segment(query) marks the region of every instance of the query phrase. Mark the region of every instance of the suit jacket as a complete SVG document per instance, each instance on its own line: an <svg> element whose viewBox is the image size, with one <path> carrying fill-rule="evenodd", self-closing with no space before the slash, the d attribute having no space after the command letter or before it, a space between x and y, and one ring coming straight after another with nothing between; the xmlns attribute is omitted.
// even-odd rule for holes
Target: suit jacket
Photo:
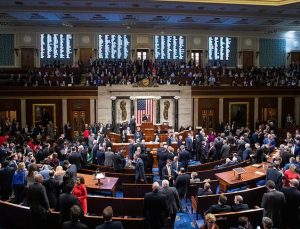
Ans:
<svg viewBox="0 0 300 229"><path fill-rule="evenodd" d="M95 229L123 229L123 227L120 221L108 221L110 222L105 222L102 224L96 227Z"/></svg>
<svg viewBox="0 0 300 229"><path fill-rule="evenodd" d="M230 156L230 152L231 150L229 145L228 144L224 144L221 149L221 157L224 158L228 158Z"/></svg>
<svg viewBox="0 0 300 229"><path fill-rule="evenodd" d="M167 166L164 166L162 170L162 178L168 180L169 180L169 178ZM170 164L171 178L174 178L175 174L176 173L172 170L172 166Z"/></svg>
<svg viewBox="0 0 300 229"><path fill-rule="evenodd" d="M185 150L184 150L180 152L179 155L179 160L182 164L182 168L183 166L186 170L187 168L190 157L189 152Z"/></svg>
<svg viewBox="0 0 300 229"><path fill-rule="evenodd" d="M192 151L193 149L193 142L191 138L187 137L186 137L185 141L186 147L188 151Z"/></svg>
<svg viewBox="0 0 300 229"><path fill-rule="evenodd" d="M166 224L168 212L167 201L166 195L165 195L160 192L156 191L154 192L150 192L145 194L144 201L144 214L146 218L146 223L149 229L159 229L166 228Z"/></svg>
<svg viewBox="0 0 300 229"><path fill-rule="evenodd" d="M236 204L232 206L232 211L236 212L240 211L249 210L249 208L248 204Z"/></svg>
<svg viewBox="0 0 300 229"><path fill-rule="evenodd" d="M11 187L13 176L15 171L13 167L7 166L7 167L0 169L0 188L3 189L11 189Z"/></svg>
<svg viewBox="0 0 300 229"><path fill-rule="evenodd" d="M215 146L214 146L210 148L209 149L207 156L207 160L209 161L212 161L217 160L217 151Z"/></svg>
<svg viewBox="0 0 300 229"><path fill-rule="evenodd" d="M285 207L285 203L286 203L284 194L281 192L275 190L263 194L262 203L261 205L263 209L264 207L264 216L271 218L273 222L273 226L276 227L281 228L282 224L282 220L284 212Z"/></svg>
<svg viewBox="0 0 300 229"><path fill-rule="evenodd" d="M252 154L252 149L250 148L246 148L243 152L242 156L242 160L244 161L249 159L251 154Z"/></svg>
<svg viewBox="0 0 300 229"><path fill-rule="evenodd" d="M205 214L209 213L216 214L220 213L231 212L231 207L228 205L217 204L215 205L211 205L207 211L206 210Z"/></svg>
<svg viewBox="0 0 300 229"><path fill-rule="evenodd" d="M187 174L182 174L178 175L175 182L175 186L178 192L180 198L184 198L184 197L187 192L190 179L190 176Z"/></svg>
<svg viewBox="0 0 300 229"><path fill-rule="evenodd" d="M263 151L261 147L257 148L254 154L253 158L253 162L256 163L262 163L263 161Z"/></svg>
<svg viewBox="0 0 300 229"><path fill-rule="evenodd" d="M146 184L146 181L147 183L146 179L144 167L144 164L141 158L138 158L138 159L135 165L135 182L139 182L142 178Z"/></svg>
<svg viewBox="0 0 300 229"><path fill-rule="evenodd" d="M283 187L281 191L283 192L286 200L286 204L285 213L286 222L291 222L289 223L295 224L297 223L297 219L299 215L300 199L300 191L295 188L291 187Z"/></svg>
<svg viewBox="0 0 300 229"><path fill-rule="evenodd" d="M70 178L74 181L76 181L77 177L77 169L76 165L71 164L67 170L66 171L68 174L69 172Z"/></svg>
<svg viewBox="0 0 300 229"><path fill-rule="evenodd" d="M50 208L54 209L55 208L57 207L57 204L59 196L59 181L53 178L51 178L47 180L44 182L45 189L46 187L46 192L48 197Z"/></svg>
<svg viewBox="0 0 300 229"><path fill-rule="evenodd" d="M180 168L182 167L182 163L178 161L176 162L172 162L171 167L171 168L175 173L175 171L179 172Z"/></svg>
<svg viewBox="0 0 300 229"><path fill-rule="evenodd" d="M176 214L178 210L180 207L179 197L176 188L172 187L167 187L169 188L163 188L159 191L162 193L166 195L167 201L167 208L170 215L172 214Z"/></svg>
<svg viewBox="0 0 300 229"><path fill-rule="evenodd" d="M36 182L29 186L27 194L28 196L28 203L31 211L32 211L35 213L42 215L46 215L47 210L50 208L49 202L48 199L45 188L41 183L39 183Z"/></svg>
<svg viewBox="0 0 300 229"><path fill-rule="evenodd" d="M74 205L76 205L80 207L82 213L83 215L83 211L80 203L78 198L73 195L74 194L68 193L62 193L59 198L59 203L58 208L60 212L60 221L63 222L71 220L70 217L70 208Z"/></svg>
<svg viewBox="0 0 300 229"><path fill-rule="evenodd" d="M113 166L113 161L114 153L110 151L106 151L108 152L105 152L105 157L104 166Z"/></svg>
<svg viewBox="0 0 300 229"><path fill-rule="evenodd" d="M281 190L282 186L282 180L283 176L282 173L277 170L273 168L271 168L267 170L266 178L266 182L268 180L272 180L276 184L276 188L277 190Z"/></svg>
<svg viewBox="0 0 300 229"><path fill-rule="evenodd" d="M80 170L82 167L83 159L81 153L75 152L71 153L71 154L68 159L71 164L75 164L77 168L77 170Z"/></svg>
<svg viewBox="0 0 300 229"><path fill-rule="evenodd" d="M78 221L76 222L71 221L67 221L62 224L62 229L88 229L88 227L84 224L82 224L82 223Z"/></svg>
<svg viewBox="0 0 300 229"><path fill-rule="evenodd" d="M164 148L159 148L157 152L158 167L159 166L161 168L165 166L166 165L166 161L168 157L168 155L167 150L166 152Z"/></svg>

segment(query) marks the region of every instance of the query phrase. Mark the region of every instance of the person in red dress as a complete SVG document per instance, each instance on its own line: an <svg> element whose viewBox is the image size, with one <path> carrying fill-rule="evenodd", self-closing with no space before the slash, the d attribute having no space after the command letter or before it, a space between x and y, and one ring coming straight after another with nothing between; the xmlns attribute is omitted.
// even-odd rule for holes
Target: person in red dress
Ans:
<svg viewBox="0 0 300 229"><path fill-rule="evenodd" d="M85 184L84 178L80 176L78 177L77 178L76 183L74 187L73 192L74 196L76 196L79 200L83 210L84 214L87 214L87 192L84 182Z"/></svg>
<svg viewBox="0 0 300 229"><path fill-rule="evenodd" d="M299 175L296 171L296 166L295 164L291 164L289 168L289 169L284 172L284 186L289 187L290 187L290 181L293 179L299 179Z"/></svg>

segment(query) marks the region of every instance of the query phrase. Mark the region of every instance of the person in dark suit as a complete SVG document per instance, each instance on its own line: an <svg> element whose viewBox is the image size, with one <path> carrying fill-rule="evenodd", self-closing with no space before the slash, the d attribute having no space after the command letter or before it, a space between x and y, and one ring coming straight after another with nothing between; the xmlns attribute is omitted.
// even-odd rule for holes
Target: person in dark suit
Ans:
<svg viewBox="0 0 300 229"><path fill-rule="evenodd" d="M144 214L146 218L146 228L149 229L165 229L167 228L166 224L167 222L168 212L167 199L166 195L160 192L159 191L159 186L158 182L154 182L152 186L152 192L146 193L144 199Z"/></svg>
<svg viewBox="0 0 300 229"><path fill-rule="evenodd" d="M253 155L252 158L252 162L255 163L262 163L264 161L263 154L264 156L263 151L263 150L260 145L259 142L256 142L255 145L256 150Z"/></svg>
<svg viewBox="0 0 300 229"><path fill-rule="evenodd" d="M175 173L172 169L171 165L171 161L172 160L168 159L167 160L166 166L163 167L162 172L162 178L169 181L171 187L172 185L173 187L173 182L175 174Z"/></svg>
<svg viewBox="0 0 300 229"><path fill-rule="evenodd" d="M45 186L46 191L49 202L50 207L51 209L55 209L57 208L57 204L59 196L60 187L59 186L59 181L55 179L54 178L54 171L52 170L50 171L49 172L49 179L45 181L44 181L43 185Z"/></svg>
<svg viewBox="0 0 300 229"><path fill-rule="evenodd" d="M190 159L190 153L186 150L184 145L183 144L180 148L179 156L179 160L182 164L182 167L186 169L184 170L187 170L188 163Z"/></svg>
<svg viewBox="0 0 300 229"><path fill-rule="evenodd" d="M132 160L133 158L133 154L134 156L135 150L134 141L131 139L129 139L129 143L128 148L129 159Z"/></svg>
<svg viewBox="0 0 300 229"><path fill-rule="evenodd" d="M179 172L181 167L183 167L181 162L179 162L179 160L178 156L175 156L171 165L171 169L173 170L175 174L174 173L174 178L175 180Z"/></svg>
<svg viewBox="0 0 300 229"><path fill-rule="evenodd" d="M209 208L205 213L206 214L210 213L215 214L227 212L230 212L231 211L231 207L225 203L227 203L227 197L224 195L220 195L219 197L218 204L213 205L212 204Z"/></svg>
<svg viewBox="0 0 300 229"><path fill-rule="evenodd" d="M13 176L15 172L14 168L9 166L9 161L4 161L2 170L1 168L0 171L0 188L1 200L8 200L12 192L12 185L11 187Z"/></svg>
<svg viewBox="0 0 300 229"><path fill-rule="evenodd" d="M65 172L69 175L70 179L74 181L75 182L77 178L77 169L76 165L72 164L67 160L66 159L63 163L63 168L67 171Z"/></svg>
<svg viewBox="0 0 300 229"><path fill-rule="evenodd" d="M250 159L250 155L252 155L252 150L249 143L246 143L245 146L245 150L243 151L242 158L243 161Z"/></svg>
<svg viewBox="0 0 300 229"><path fill-rule="evenodd" d="M286 201L286 207L284 212L285 226L286 226L292 229L296 229L299 225L299 219L298 219L300 211L299 212L300 202L300 191L298 190L299 186L299 181L296 179L292 179L290 182L290 187L283 187L281 191L282 191L285 197Z"/></svg>
<svg viewBox="0 0 300 229"><path fill-rule="evenodd" d="M96 153L95 156L96 154L96 161L98 165L104 165L105 157L105 151L103 147L99 147L99 148Z"/></svg>
<svg viewBox="0 0 300 229"><path fill-rule="evenodd" d="M132 116L131 120L130 118L129 126L132 134L134 134L136 129L136 120L135 116Z"/></svg>
<svg viewBox="0 0 300 229"><path fill-rule="evenodd" d="M232 207L232 211L236 212L240 211L249 210L249 208L248 204L243 204L243 197L239 195L236 195L234 198L234 205Z"/></svg>
<svg viewBox="0 0 300 229"><path fill-rule="evenodd" d="M71 151L72 149L72 151L68 159L70 163L76 165L77 171L81 169L82 167L83 159L81 153L80 153L76 151L76 147L72 147Z"/></svg>
<svg viewBox="0 0 300 229"><path fill-rule="evenodd" d="M113 161L113 167L115 172L120 173L122 172L125 166L126 162L123 154L123 150L120 150L120 151L114 154Z"/></svg>
<svg viewBox="0 0 300 229"><path fill-rule="evenodd" d="M268 217L272 219L274 226L278 228L282 228L283 224L283 222L282 221L286 202L285 197L283 193L276 190L276 186L274 182L272 180L268 180L266 184L266 185L268 192L264 194L262 200L261 207L265 209L263 215Z"/></svg>
<svg viewBox="0 0 300 229"><path fill-rule="evenodd" d="M157 156L159 172L160 179L162 179L162 168L166 165L166 161L168 157L167 146L168 145L163 145L163 143L161 143L160 146L157 151Z"/></svg>
<svg viewBox="0 0 300 229"><path fill-rule="evenodd" d="M35 182L31 185L29 186L27 194L28 196L28 204L29 206L33 224L33 228L39 229L40 228L47 228L47 211L50 211L50 207L49 202L45 188L42 184L43 180L43 176L40 174L36 174L34 178Z"/></svg>
<svg viewBox="0 0 300 229"><path fill-rule="evenodd" d="M143 138L143 132L141 130L140 126L138 126L135 133L134 134L134 140L136 141L138 138L140 142Z"/></svg>
<svg viewBox="0 0 300 229"><path fill-rule="evenodd" d="M223 140L223 146L222 144L220 155L221 153L221 158L228 158L230 156L231 150L230 146L227 142L227 140Z"/></svg>
<svg viewBox="0 0 300 229"><path fill-rule="evenodd" d="M141 159L139 154L134 154L135 166L135 182L138 183L147 183L147 182L145 174L144 164L142 159Z"/></svg>
<svg viewBox="0 0 300 229"><path fill-rule="evenodd" d="M213 192L210 187L210 183L207 182L205 183L203 188L199 187L197 192L197 196L210 195L214 194L213 193Z"/></svg>
<svg viewBox="0 0 300 229"><path fill-rule="evenodd" d="M183 207L183 202L186 196L188 190L188 186L190 181L190 177L189 175L185 173L185 169L183 168L184 167L180 168L180 171L175 181L175 186L179 195L180 200L182 204L181 203L181 207L180 211L182 212L184 211L182 205Z"/></svg>
<svg viewBox="0 0 300 229"><path fill-rule="evenodd" d="M76 205L80 208L81 214L82 215L83 215L83 211L81 207L81 205L78 198L75 197L72 193L74 187L74 183L71 179L70 182L66 183L65 188L65 193L60 194L59 199L58 205L58 209L60 213L60 222L63 223L63 222L71 220L70 215L70 210L72 206Z"/></svg>
<svg viewBox="0 0 300 229"><path fill-rule="evenodd" d="M180 207L180 203L178 194L176 188L172 187L169 187L169 181L167 180L163 180L162 183L162 189L159 191L164 194L165 194L167 199L167 203L168 213L171 219L171 225L170 225L172 229L174 228L175 221L176 217L176 214Z"/></svg>
<svg viewBox="0 0 300 229"><path fill-rule="evenodd" d="M282 179L283 179L283 175L279 168L280 164L280 160L277 160L277 158L275 158L273 163L272 167L267 170L266 177L266 181L271 180L275 183L276 187L277 190L281 190L283 184Z"/></svg>
<svg viewBox="0 0 300 229"><path fill-rule="evenodd" d="M147 148L146 151L145 155L146 159L146 163L144 164L145 168L145 172L147 173L148 172L152 173L152 170L154 162L154 158L150 148Z"/></svg>
<svg viewBox="0 0 300 229"><path fill-rule="evenodd" d="M71 207L70 212L71 216L71 220L69 221L63 222L62 227L62 229L88 229L88 227L84 224L83 224L79 221L81 214L81 209L76 205L75 205Z"/></svg>
<svg viewBox="0 0 300 229"><path fill-rule="evenodd" d="M194 157L193 156L193 138L191 133L188 133L188 135L185 140L185 142L186 148L190 155L190 158Z"/></svg>
<svg viewBox="0 0 300 229"><path fill-rule="evenodd" d="M248 219L248 217L244 216L242 216L238 218L238 227L230 227L230 229L246 229L251 228L249 227L250 223Z"/></svg>
<svg viewBox="0 0 300 229"><path fill-rule="evenodd" d="M113 210L111 206L107 206L109 207L104 208L102 215L105 222L102 224L96 227L95 229L123 229L122 223L119 221L112 221L113 214Z"/></svg>

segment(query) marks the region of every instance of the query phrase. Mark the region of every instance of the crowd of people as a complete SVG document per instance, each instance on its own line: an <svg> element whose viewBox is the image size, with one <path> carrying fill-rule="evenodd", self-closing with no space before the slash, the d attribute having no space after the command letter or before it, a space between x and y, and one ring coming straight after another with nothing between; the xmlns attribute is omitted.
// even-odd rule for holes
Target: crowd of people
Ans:
<svg viewBox="0 0 300 229"><path fill-rule="evenodd" d="M250 69L228 68L225 66L218 66L201 68L195 65L193 60L186 62L173 61L131 60L100 60L91 58L85 68L80 60L75 69L68 66L61 66L45 67L34 70L30 69L26 74L11 74L7 82L9 85L28 86L71 86L81 84L81 76L86 75L85 86L101 86L117 84L124 85L135 85L141 80L147 78L152 80L154 84L168 84L199 86L211 86L218 85L223 86L222 81L223 78L230 78L229 82L231 86L243 86L247 87L256 86L281 86L296 87L300 86L300 71L299 64L293 63L287 68L282 67L266 68L260 68L254 67Z"/></svg>
<svg viewBox="0 0 300 229"><path fill-rule="evenodd" d="M85 130L74 138L68 131L68 127L64 128L65 132L56 137L49 135L49 131L37 132L14 127L11 125L2 129L0 140L0 160L1 164L0 177L0 185L1 199L29 206L33 217L33 221L38 228L42 225L46 225L46 212L55 210L60 212L61 223L71 221L70 213L78 211L78 207L81 214L88 214L87 193L83 177L77 176L77 171L89 163L112 167L117 172L121 173L125 167L135 169L135 183L147 183L146 173L152 170L154 159L151 149L147 149L143 134L138 126L134 130L134 140L130 140L127 151L122 149L117 152L113 152L113 145L107 134L107 125L100 124L94 125L85 125ZM238 128L233 125L220 125L219 131L206 134L204 128L196 131L189 130L186 138L170 131L168 142L161 142L157 152L159 175L159 180L163 180L161 188L158 183L153 183L153 192L145 195L145 214L148 225L152 228L163 228L167 216L171 217L174 226L177 211L183 212L187 210L185 199L189 183L200 181L195 172L189 175L187 171L190 160L199 160L204 163L223 159L227 160L224 164L216 165L220 168L236 164L242 161L249 160L253 163L259 163L273 160L267 171L267 185L268 193L264 194L261 206L264 210L264 216L269 217L275 227L281 228L285 225L295 229L297 224L300 202L299 182L300 166L300 134L298 129L295 133L287 133L283 140L278 137L273 122L259 124L253 132L247 127ZM237 211L248 208L240 196L236 196L232 207L226 204L226 197L221 195L218 204L207 209L206 224L213 218L212 214L229 211ZM202 188L198 190L198 195L205 195L213 193L208 180ZM171 146L176 143L177 151ZM47 123L43 128L49 128ZM205 228L212 228L207 224Z"/></svg>

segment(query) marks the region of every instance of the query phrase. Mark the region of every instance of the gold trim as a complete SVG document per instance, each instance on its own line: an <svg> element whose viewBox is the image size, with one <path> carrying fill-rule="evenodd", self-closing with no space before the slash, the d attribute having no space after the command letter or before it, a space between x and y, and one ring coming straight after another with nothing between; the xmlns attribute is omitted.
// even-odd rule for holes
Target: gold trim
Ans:
<svg viewBox="0 0 300 229"><path fill-rule="evenodd" d="M213 4L225 4L238 5L236 4L243 5L252 5L271 6L281 6L299 2L299 0L263 0L265 1L259 0L236 0L232 1L226 0L217 0L213 1ZM172 2L191 3L212 3L212 1L210 0L162 0L161 1L168 2Z"/></svg>
<svg viewBox="0 0 300 229"><path fill-rule="evenodd" d="M32 104L32 124L36 125L36 108L39 107L53 107L53 122L54 128L57 128L56 123L56 104Z"/></svg>
<svg viewBox="0 0 300 229"><path fill-rule="evenodd" d="M246 124L248 127L249 123L249 102L229 102L229 123L231 123L231 106L234 105L246 105L247 110L246 113L247 117L246 118Z"/></svg>

